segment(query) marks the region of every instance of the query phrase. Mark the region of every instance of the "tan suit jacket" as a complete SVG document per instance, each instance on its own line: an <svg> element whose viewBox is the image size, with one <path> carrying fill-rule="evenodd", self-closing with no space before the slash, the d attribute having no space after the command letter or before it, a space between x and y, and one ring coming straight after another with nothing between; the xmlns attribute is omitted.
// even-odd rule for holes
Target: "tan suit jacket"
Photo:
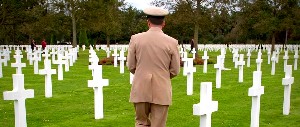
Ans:
<svg viewBox="0 0 300 127"><path fill-rule="evenodd" d="M172 78L179 74L180 68L180 59L178 50L177 46L179 41L163 33L161 29L156 27L152 27L146 32L140 33L132 36L130 42L128 52L128 63L127 65L129 69L135 76L133 80L133 84L131 89L130 98L130 102L136 103L141 102L147 102L162 105L171 105L172 98L172 94L171 79Z"/></svg>

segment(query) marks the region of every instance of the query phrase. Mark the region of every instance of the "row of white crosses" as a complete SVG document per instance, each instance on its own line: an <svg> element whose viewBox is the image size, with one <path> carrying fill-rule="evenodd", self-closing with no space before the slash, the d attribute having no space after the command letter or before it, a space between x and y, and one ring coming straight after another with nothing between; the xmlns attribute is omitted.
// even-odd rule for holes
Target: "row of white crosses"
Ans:
<svg viewBox="0 0 300 127"><path fill-rule="evenodd" d="M3 62L4 66L7 66L7 61L8 63L10 56L9 58L10 54L10 51L7 49L6 49L1 52L0 50L0 78L4 77L3 76L2 68L2 64Z"/></svg>
<svg viewBox="0 0 300 127"><path fill-rule="evenodd" d="M26 115L26 111L25 100L28 98L34 98L34 90L30 89L29 90L25 90L24 85L24 74L22 74L21 68L26 66L26 64L25 63L21 63L21 58L24 56L20 55L20 50L16 50L16 55L14 56L16 59L16 63L12 63L11 67L16 67L17 69L17 73L15 74L13 74L13 90L11 91L7 91L3 92L3 96L4 100L12 100L14 101L15 119L15 127L25 127L27 126Z"/></svg>
<svg viewBox="0 0 300 127"><path fill-rule="evenodd" d="M260 47L259 49L258 45L253 44L241 45L237 44L239 45L232 44L231 46L230 44L228 50L232 51L232 49L239 49L239 51L245 51L250 48L252 50L259 51L257 50L261 49L264 53L265 52L273 46L269 44L266 44L260 45ZM225 48L228 46L224 44L198 44L198 51L217 51L223 48ZM115 49L116 47L119 51L122 47L128 48L128 45L110 45L110 49ZM182 52L185 49L190 49L190 44L182 44L184 45L180 45L180 49L178 50ZM279 49L277 50L282 51L284 49L282 45L275 45L275 49ZM293 48L299 46L297 45L286 45L286 47L290 50L295 49ZM97 45L94 47L101 47L101 49L106 49L102 47L107 47L107 45Z"/></svg>
<svg viewBox="0 0 300 127"><path fill-rule="evenodd" d="M89 67L89 69L91 69L93 73L92 76L93 76L93 80L88 80L88 87L90 87L94 89L94 105L95 119L100 119L104 118L103 107L103 86L108 86L109 82L108 79L102 79L102 65L98 65L98 61L96 61L100 59L95 55L96 54L92 54L90 57L91 64ZM92 53L93 51L89 52Z"/></svg>
<svg viewBox="0 0 300 127"><path fill-rule="evenodd" d="M58 73L58 80L63 80L63 64L67 63L65 62L67 61L63 60L62 56L63 57L61 53L58 53L57 56L57 60L53 61L53 64L57 64L58 66L58 71L57 69Z"/></svg>
<svg viewBox="0 0 300 127"><path fill-rule="evenodd" d="M256 60L257 65L257 69L258 70L253 73L253 87L250 88L249 91L248 95L253 97L252 98L251 123L250 126L253 127L258 127L259 125L260 100L260 96L265 93L264 92L264 88L261 84L261 65L262 61L261 56L261 51L260 49L258 53L258 57ZM211 83L203 83L203 88L201 87L201 101L199 104L195 104L193 107L193 114L196 115L200 115L201 117L200 122L200 126L203 127L210 127L211 125L211 113L215 111L217 111L217 102L212 103L211 98L211 94L210 92L210 97L204 97L207 92L208 91L202 91L202 89L208 85L210 84L211 87ZM283 79L282 83L285 87L284 97L283 112L284 116L289 114L290 107L290 103L291 85L294 81L294 78L293 78L291 73L292 69L292 65L285 65L285 71L286 75ZM220 70L221 63L220 56L218 56L217 60L217 64L215 64L215 68L217 69L216 78L217 89L218 88L220 88L220 82L221 68ZM243 82L243 65L245 65L245 61L243 61L244 54L240 54L240 60L236 62L239 67L240 71L239 72L239 82ZM202 103L202 100L205 100L206 103ZM277 58L274 58L274 64L275 62ZM285 55L284 59L288 59L285 57L288 55ZM295 53L295 57L297 53ZM207 90L210 91L212 90ZM203 105L206 104L205 106Z"/></svg>
<svg viewBox="0 0 300 127"><path fill-rule="evenodd" d="M118 54L118 50L115 46L114 51L112 55L114 58L114 67L118 67L118 59L120 62L120 73L123 74L124 72L126 58L125 55L125 47L121 47L120 54ZM106 47L107 48L104 48L107 54L107 57L109 57L110 53L110 49Z"/></svg>

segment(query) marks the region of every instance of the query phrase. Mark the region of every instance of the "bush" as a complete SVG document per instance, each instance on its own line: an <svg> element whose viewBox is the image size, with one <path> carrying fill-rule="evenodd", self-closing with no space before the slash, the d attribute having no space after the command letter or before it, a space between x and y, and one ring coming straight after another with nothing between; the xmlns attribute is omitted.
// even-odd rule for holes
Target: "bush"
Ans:
<svg viewBox="0 0 300 127"><path fill-rule="evenodd" d="M194 61L194 65L203 65L204 64L204 60L199 58L195 58Z"/></svg>
<svg viewBox="0 0 300 127"><path fill-rule="evenodd" d="M110 58L104 58L99 60L98 64L101 65L113 65L114 64L114 60L113 57L108 57Z"/></svg>

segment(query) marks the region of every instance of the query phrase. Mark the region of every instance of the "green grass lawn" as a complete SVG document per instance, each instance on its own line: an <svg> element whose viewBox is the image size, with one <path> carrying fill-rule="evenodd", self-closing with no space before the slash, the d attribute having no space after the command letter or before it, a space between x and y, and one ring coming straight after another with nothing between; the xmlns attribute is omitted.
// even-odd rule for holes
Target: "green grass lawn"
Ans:
<svg viewBox="0 0 300 127"><path fill-rule="evenodd" d="M103 78L109 79L109 86L103 88L104 100L104 119L98 120L94 120L94 92L92 88L88 88L87 81L92 79L91 72L88 68L88 50L84 51L80 50L78 59L69 72L64 72L64 81L57 81L57 75L52 75L53 91L53 98L45 98L44 93L44 75L33 75L33 65L29 65L27 60L25 61L24 57L22 61L26 63L27 67L22 69L25 76L25 89L34 89L35 97L26 100L27 118L27 127L85 127L89 126L102 127L134 127L135 118L133 104L129 102L129 95L131 87L129 83L129 72L126 68L125 74L119 74L119 68L114 68L112 64L103 66ZM219 102L218 111L212 114L212 127L250 127L251 106L252 100L248 95L248 90L252 85L252 75L256 68L255 60L258 53L252 53L251 64L250 68L244 67L244 83L238 83L238 69L235 69L232 60L232 54L228 51L226 55L225 67L233 69L229 71L222 71L222 84L221 89L215 89L215 75L216 71L211 63L208 67L208 74L202 74L203 65L197 65L197 71L194 75L194 93L191 97L186 95L186 81L187 77L182 76L182 70L179 76L172 80L173 92L173 103L170 107L168 116L167 127L195 127L199 126L200 116L193 116L192 105L200 102L200 82L213 82L213 100ZM276 66L276 75L271 76L271 64L267 65L267 57L266 52L263 52L262 75L262 84L265 88L265 93L261 97L260 127L300 127L300 67L298 63L299 70L293 72L293 77L295 77L295 81L292 87L290 115L286 116L282 115L283 96L284 88L281 82L284 77L283 66L283 58L284 53L281 53L279 62ZM4 77L0 79L0 127L14 127L14 105L13 101L3 101L3 91L12 91L12 74L16 73L15 68L10 68L10 63L15 61L12 56L7 67L3 67L3 73ZM216 57L221 52L207 52L211 60L216 62ZM104 58L106 55L104 51L97 51L98 58ZM293 64L293 54L290 53L289 65ZM43 63L40 62L39 70L43 68ZM51 67L57 69L57 64ZM245 56L246 62L246 52L242 52ZM204 52L198 52L202 55Z"/></svg>

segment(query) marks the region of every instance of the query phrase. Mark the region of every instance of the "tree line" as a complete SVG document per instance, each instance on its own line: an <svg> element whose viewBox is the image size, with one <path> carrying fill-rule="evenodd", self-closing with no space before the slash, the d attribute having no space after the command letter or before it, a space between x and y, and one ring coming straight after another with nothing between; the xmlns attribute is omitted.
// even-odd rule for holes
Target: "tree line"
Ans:
<svg viewBox="0 0 300 127"><path fill-rule="evenodd" d="M112 43L125 44L129 43L131 35L148 30L146 21L146 17L141 10L138 10L127 3L123 0L1 0L0 5L0 44L29 44L33 38L39 43L44 37L50 45L58 42L71 42L73 46L79 45L110 44ZM282 44L299 43L300 37L300 0L153 0L152 5L164 7L170 11L170 15L166 17L166 25L164 29L165 33L179 40L180 43L188 43L193 38L196 44L243 44L247 43L258 44Z"/></svg>

